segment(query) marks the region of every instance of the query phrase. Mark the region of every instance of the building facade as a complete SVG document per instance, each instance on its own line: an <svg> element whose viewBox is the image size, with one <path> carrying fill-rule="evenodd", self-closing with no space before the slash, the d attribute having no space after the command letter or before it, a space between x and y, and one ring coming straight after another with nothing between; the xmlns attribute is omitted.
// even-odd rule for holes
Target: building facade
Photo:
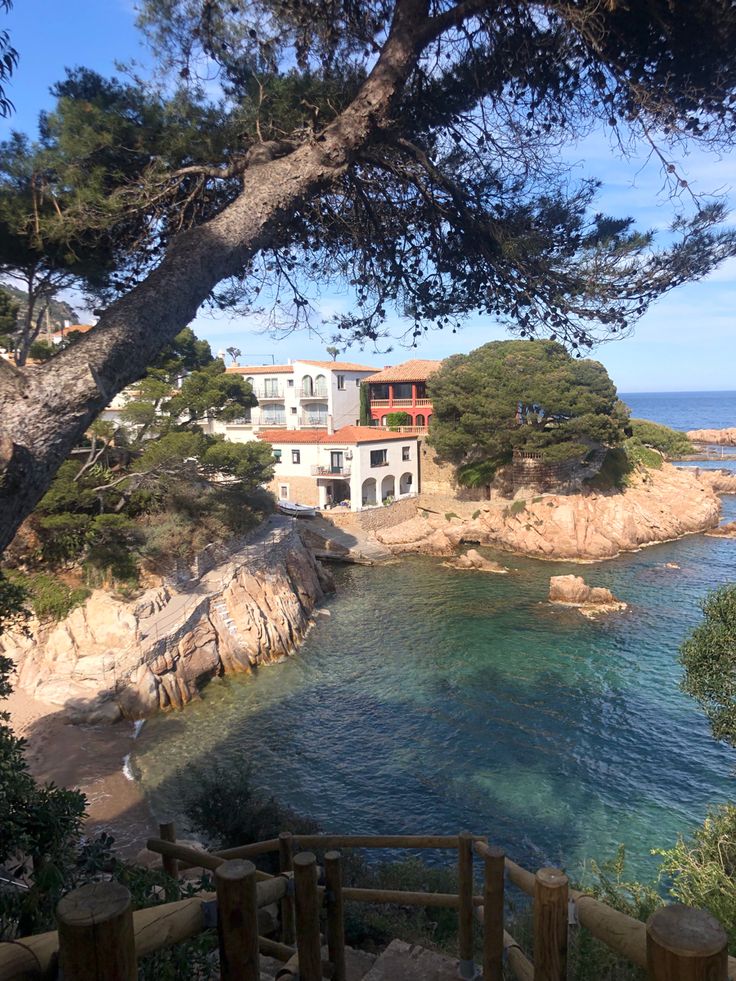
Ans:
<svg viewBox="0 0 736 981"><path fill-rule="evenodd" d="M276 461L274 478L268 486L277 499L321 508L342 507L354 510L381 505L417 493L419 488L419 464L418 441L415 435L390 432L377 432L375 428L351 425L334 431L310 429L297 430L261 429L257 437L272 444Z"/></svg>
<svg viewBox="0 0 736 981"><path fill-rule="evenodd" d="M325 429L330 425L335 429L359 423L360 409L360 386L362 379L373 373L374 368L345 362L296 360L285 365L259 366L232 366L227 369L228 373L238 374L251 384L259 405L247 411L241 419L228 422L212 420L208 432L223 434L228 440L243 442L255 439L262 428L292 430Z"/></svg>
<svg viewBox="0 0 736 981"><path fill-rule="evenodd" d="M373 426L387 426L387 418L390 414L402 412L407 414L409 419L402 431L420 434L427 431L432 415L432 404L427 392L427 379L439 369L442 361L414 359L395 366L390 366L363 379L363 384L367 385L369 390L370 419Z"/></svg>

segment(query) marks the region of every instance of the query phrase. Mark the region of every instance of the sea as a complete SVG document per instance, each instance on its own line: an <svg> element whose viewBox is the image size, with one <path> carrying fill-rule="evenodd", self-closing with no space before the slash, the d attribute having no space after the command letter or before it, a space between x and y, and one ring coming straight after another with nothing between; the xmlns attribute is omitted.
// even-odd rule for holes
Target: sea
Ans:
<svg viewBox="0 0 736 981"><path fill-rule="evenodd" d="M579 565L494 555L514 570L508 577L445 569L438 558L412 557L381 567L337 567L337 586L297 654L250 676L221 679L206 687L201 701L146 723L129 762L157 815L175 815L184 833L187 829L186 800L213 764L249 771L258 790L317 820L323 829L343 833L455 833L463 829L486 835L528 868L557 864L582 877L591 860L603 863L625 844L628 876L646 878L657 873L653 849L669 847L703 820L709 807L734 799L736 752L713 739L701 710L680 688L679 645L700 619L700 602L709 590L736 579L736 541L694 535L582 568L588 583L608 587L631 606L625 613L589 622L573 610L553 609L545 602L550 575L582 572ZM736 425L736 392L624 394L633 415L683 429ZM723 497L723 520L736 520L736 496ZM735 466L728 461L698 465Z"/></svg>

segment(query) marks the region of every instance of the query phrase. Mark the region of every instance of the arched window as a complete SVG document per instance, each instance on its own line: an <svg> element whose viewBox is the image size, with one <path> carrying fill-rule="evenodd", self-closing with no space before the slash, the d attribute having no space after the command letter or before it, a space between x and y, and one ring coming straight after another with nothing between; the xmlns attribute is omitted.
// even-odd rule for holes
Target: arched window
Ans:
<svg viewBox="0 0 736 981"><path fill-rule="evenodd" d="M314 393L314 386L312 377L310 375L306 375L302 377L301 390L301 394L305 396L312 396Z"/></svg>
<svg viewBox="0 0 736 981"><path fill-rule="evenodd" d="M418 427L423 427L425 424L425 419L424 415L420 413L416 415L414 425Z"/></svg>
<svg viewBox="0 0 736 981"><path fill-rule="evenodd" d="M314 381L314 387L313 394L318 397L327 397L327 385L325 375L317 375Z"/></svg>

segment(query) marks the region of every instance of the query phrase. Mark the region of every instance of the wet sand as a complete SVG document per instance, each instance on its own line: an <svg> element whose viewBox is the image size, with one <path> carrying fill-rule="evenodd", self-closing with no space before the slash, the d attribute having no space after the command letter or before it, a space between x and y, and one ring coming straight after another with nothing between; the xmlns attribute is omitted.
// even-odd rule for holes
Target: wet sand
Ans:
<svg viewBox="0 0 736 981"><path fill-rule="evenodd" d="M127 857L133 857L145 844L146 838L156 833L156 826L138 783L127 778L123 772L123 760L131 752L134 736L134 725L128 721L109 725L71 725L65 721L58 706L33 698L21 691L14 691L0 707L11 713L11 723L16 734L27 740L26 755L31 772L38 781L81 790L88 798L87 831L91 836L106 831L114 838L116 851Z"/></svg>

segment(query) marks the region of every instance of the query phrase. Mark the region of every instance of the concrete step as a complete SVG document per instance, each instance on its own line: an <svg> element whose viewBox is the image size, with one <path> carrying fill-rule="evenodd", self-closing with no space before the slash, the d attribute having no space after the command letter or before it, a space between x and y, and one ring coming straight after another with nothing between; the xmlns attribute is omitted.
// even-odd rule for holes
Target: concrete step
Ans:
<svg viewBox="0 0 736 981"><path fill-rule="evenodd" d="M365 976L363 981L457 981L459 976L457 960L419 946L395 939L378 958L372 968Z"/></svg>

